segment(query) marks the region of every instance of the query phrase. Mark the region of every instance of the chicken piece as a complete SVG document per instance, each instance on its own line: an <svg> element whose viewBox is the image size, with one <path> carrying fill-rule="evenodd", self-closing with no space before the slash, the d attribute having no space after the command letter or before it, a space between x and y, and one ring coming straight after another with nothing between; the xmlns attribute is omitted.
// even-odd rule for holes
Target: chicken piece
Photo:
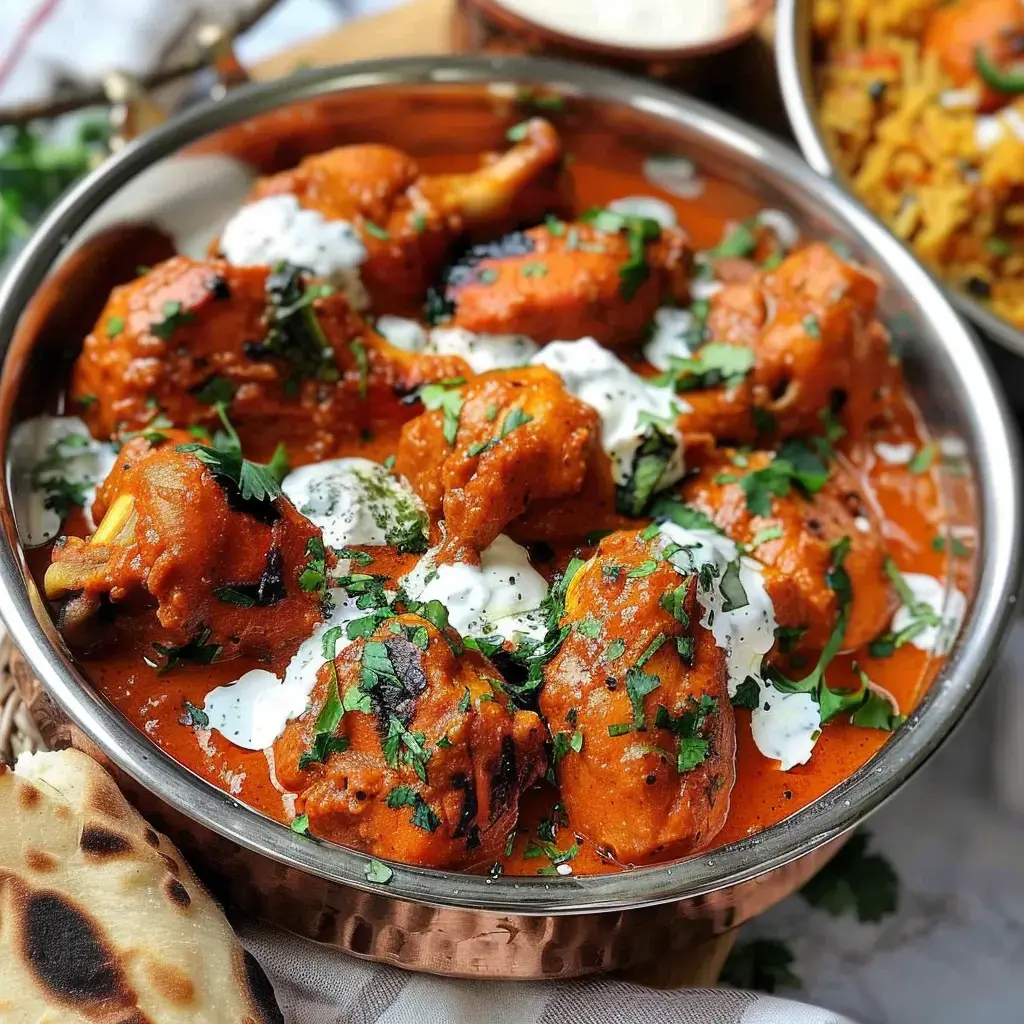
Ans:
<svg viewBox="0 0 1024 1024"><path fill-rule="evenodd" d="M746 454L733 461L734 453L721 450L701 466L700 473L686 481L679 490L685 502L710 517L735 542L750 545L767 530L770 538L758 543L751 554L765 566L765 587L774 605L777 624L792 630L807 630L794 642L800 650L819 651L825 647L838 617L837 598L827 579L835 543L849 537L850 547L844 563L853 587L842 649L857 649L886 629L897 602L884 568L886 553L879 520L854 475L838 460L830 467L828 480L811 496L780 464L799 464L799 450L810 453L808 448L783 445L778 454L762 450ZM770 501L770 515L754 514L749 505ZM772 487L788 490L784 495L772 494Z"/></svg>
<svg viewBox="0 0 1024 1024"><path fill-rule="evenodd" d="M852 435L860 436L882 409L898 372L889 354L887 332L874 318L878 287L875 277L838 257L829 246L815 242L788 256L774 271L757 273L750 282L726 285L712 297L707 329L710 343L754 349L754 364L738 386L685 391L684 398L692 409L680 419L681 430L710 433L722 441L740 442L755 439L765 421L773 424L769 432L782 437L821 432L823 415L839 407L841 422Z"/></svg>
<svg viewBox="0 0 1024 1024"><path fill-rule="evenodd" d="M381 145L354 145L341 147L306 158L296 168L258 181L250 198L254 200L272 195L293 194L302 208L316 210L328 220L346 220L353 224L368 252L359 272L375 308L401 312L418 306L441 267L453 241L460 236L483 237L540 219L547 210L561 206L561 145L554 128L542 119L529 121L524 138L504 154L465 174L423 175L414 159L397 149Z"/></svg>
<svg viewBox="0 0 1024 1024"><path fill-rule="evenodd" d="M1013 92L997 90L986 84L977 71L976 54L979 49L997 69L1011 68L1019 60L1024 36L1024 7L1019 0L957 0L936 7L921 38L924 55L936 57L943 70L957 88L972 88L978 92L981 110L990 112L1005 106L1013 97Z"/></svg>
<svg viewBox="0 0 1024 1024"><path fill-rule="evenodd" d="M112 437L122 430L142 430L160 413L177 426L217 423L215 401L228 401L231 416L247 450L267 458L278 440L315 444L326 455L335 437L356 435L378 417L404 416L397 397L426 381L468 372L465 363L457 357L414 354L392 347L350 309L344 297L336 293L313 299L304 276L295 269L236 268L220 261L198 261L178 256L155 267L134 282L115 288L73 369L72 394L85 409L83 415L95 437ZM274 429L268 446L266 432L268 422Z"/></svg>
<svg viewBox="0 0 1024 1024"><path fill-rule="evenodd" d="M541 366L483 374L447 394L444 406L427 412L403 426L394 469L407 478L433 515L442 514L446 524L446 541L441 560L473 561L509 524L536 502L552 502L569 498L581 491L588 473L601 474L601 462L607 462L600 445L601 425L597 412L571 395L554 372Z"/></svg>
<svg viewBox="0 0 1024 1024"><path fill-rule="evenodd" d="M221 647L218 659L243 654L268 655L309 635L323 616L320 593L302 589L298 580L321 539L321 533L282 496L245 494L228 475L193 454L177 450L183 435L177 434L154 446L142 436L127 443L92 507L103 518L90 538L65 537L56 545L43 582L48 599L64 601L59 625L71 641L88 639L88 622L104 601L135 608L156 604L156 619L165 632L160 642L178 647L196 640L203 648ZM331 552L320 552L331 562Z"/></svg>
<svg viewBox="0 0 1024 1024"><path fill-rule="evenodd" d="M700 624L701 612L696 600L696 576L684 577L652 551L652 544L635 531L611 533L568 583L562 624L572 628L545 672L539 707L558 748L567 748L556 766L562 801L573 828L624 865L688 854L707 847L725 823L735 776L735 723L727 691L725 654Z"/></svg>
<svg viewBox="0 0 1024 1024"><path fill-rule="evenodd" d="M519 333L539 343L590 336L607 347L618 350L637 350L646 339L646 329L661 304L688 301L691 251L681 229L661 227L656 237L639 243L644 253L639 259L634 249L637 242L626 233L606 233L590 223L567 224L555 222L507 235L491 243L476 246L447 270L439 299L429 311L436 317L450 315L452 325L480 334Z"/></svg>
<svg viewBox="0 0 1024 1024"><path fill-rule="evenodd" d="M482 655L468 648L458 657L451 650L458 634L443 635L435 625L417 615L406 614L386 620L373 635L350 646L321 670L309 711L291 723L275 746L276 774L283 785L300 794L297 810L307 815L311 834L383 858L429 867L463 868L496 860L517 820L520 794L546 771L545 728L536 713L514 709L506 696L499 671ZM346 708L359 707L340 714L339 694Z"/></svg>

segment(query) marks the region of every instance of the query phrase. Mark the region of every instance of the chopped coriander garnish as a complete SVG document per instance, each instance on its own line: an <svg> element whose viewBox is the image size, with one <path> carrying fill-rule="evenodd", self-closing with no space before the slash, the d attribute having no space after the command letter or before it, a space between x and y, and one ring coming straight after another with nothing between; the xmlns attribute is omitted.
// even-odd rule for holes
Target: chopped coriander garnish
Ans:
<svg viewBox="0 0 1024 1024"><path fill-rule="evenodd" d="M108 319L105 326L108 339L115 339L122 333L125 325L124 318L117 316L113 316Z"/></svg>
<svg viewBox="0 0 1024 1024"><path fill-rule="evenodd" d="M241 456L239 452L224 451L198 443L188 443L176 446L175 451L192 454L205 464L214 476L227 481L236 488L244 501L272 501L282 496L283 492L275 475L270 470L269 466L251 462Z"/></svg>
<svg viewBox="0 0 1024 1024"><path fill-rule="evenodd" d="M573 732L561 731L554 734L553 739L554 759L557 764L571 751L579 754L583 748L584 738L583 732L578 728Z"/></svg>
<svg viewBox="0 0 1024 1024"><path fill-rule="evenodd" d="M206 626L183 645L166 645L154 641L153 646L157 653L165 658L164 664L158 668L158 674L163 675L184 664L209 665L216 661L222 650L221 645L208 643L212 631Z"/></svg>
<svg viewBox="0 0 1024 1024"><path fill-rule="evenodd" d="M562 220L550 214L545 217L545 225L549 233L555 237L561 237L565 235L566 231L566 224Z"/></svg>
<svg viewBox="0 0 1024 1024"><path fill-rule="evenodd" d="M369 370L369 362L366 347L361 339L354 339L348 344L354 357L359 374L358 385L358 392L360 397L365 398L368 392Z"/></svg>
<svg viewBox="0 0 1024 1024"><path fill-rule="evenodd" d="M227 378L215 375L193 392L195 399L204 404L215 405L220 404L226 406L230 405L237 390L235 384Z"/></svg>
<svg viewBox="0 0 1024 1024"><path fill-rule="evenodd" d="M527 120L510 127L506 133L506 139L510 142L517 143L525 140L528 135L530 122Z"/></svg>
<svg viewBox="0 0 1024 1024"><path fill-rule="evenodd" d="M449 445L454 446L457 437L462 408L464 403L460 388L465 382L465 378L453 378L435 383L423 385L419 390L418 396L428 411L442 410L443 416L442 432L445 439Z"/></svg>
<svg viewBox="0 0 1024 1024"><path fill-rule="evenodd" d="M950 537L947 545L947 539L945 536L936 536L931 543L932 549L937 552L942 553L946 551L948 546L950 553L955 557L969 557L972 551L962 541L955 537Z"/></svg>
<svg viewBox="0 0 1024 1024"><path fill-rule="evenodd" d="M713 342L703 345L691 358L671 357L669 370L654 378L653 383L660 386L672 387L678 394L693 390L703 390L720 387L734 388L741 384L756 362L754 350L747 347Z"/></svg>
<svg viewBox="0 0 1024 1024"><path fill-rule="evenodd" d="M627 573L627 579L634 579L647 577L657 570L658 566L658 561L651 559L646 559L633 569Z"/></svg>
<svg viewBox="0 0 1024 1024"><path fill-rule="evenodd" d="M749 546L752 550L757 548L763 544L773 540L780 539L783 535L783 530L781 524L773 524L758 531L752 539Z"/></svg>
<svg viewBox="0 0 1024 1024"><path fill-rule="evenodd" d="M644 727L644 712L643 701L645 697L659 687L661 683L660 677L656 674L644 672L642 668L635 666L627 670L626 677L626 690L633 709L633 729L640 729Z"/></svg>
<svg viewBox="0 0 1024 1024"><path fill-rule="evenodd" d="M718 246L706 251L705 256L712 259L721 258L747 258L753 254L757 245L757 239L751 227L751 222L741 221L734 225Z"/></svg>
<svg viewBox="0 0 1024 1024"><path fill-rule="evenodd" d="M150 324L150 332L162 340L170 340L177 328L195 319L195 314L185 310L182 303L177 300L167 300L161 309L163 320Z"/></svg>
<svg viewBox="0 0 1024 1024"><path fill-rule="evenodd" d="M921 475L928 471L934 463L938 451L938 447L935 442L931 442L917 451L911 459L907 466L908 472L914 475Z"/></svg>
<svg viewBox="0 0 1024 1024"><path fill-rule="evenodd" d="M749 599L740 577L740 563L737 559L728 563L719 583L719 590L723 599L722 611L726 613L741 609L749 605Z"/></svg>
<svg viewBox="0 0 1024 1024"><path fill-rule="evenodd" d="M750 710L757 708L760 702L760 687L756 679L748 675L737 688L731 700L733 707L741 707Z"/></svg>
<svg viewBox="0 0 1024 1024"><path fill-rule="evenodd" d="M290 825L292 831L300 835L307 835L309 831L309 823L308 814L303 813L294 818Z"/></svg>
<svg viewBox="0 0 1024 1024"><path fill-rule="evenodd" d="M529 278L537 278L546 276L548 272L547 265L541 262L532 262L522 265L521 272L523 276Z"/></svg>
<svg viewBox="0 0 1024 1024"><path fill-rule="evenodd" d="M364 220L363 225L367 233L373 237L380 240L389 240L391 236L387 230L370 220Z"/></svg>
<svg viewBox="0 0 1024 1024"><path fill-rule="evenodd" d="M678 448L678 441L667 432L649 426L647 436L635 452L631 469L626 482L616 487L616 507L621 514L632 516L642 515Z"/></svg>
<svg viewBox="0 0 1024 1024"><path fill-rule="evenodd" d="M821 336L821 330L819 318L813 315L808 315L803 318L802 324L805 332L812 339L820 340Z"/></svg>
<svg viewBox="0 0 1024 1024"><path fill-rule="evenodd" d="M199 729L209 729L209 717L205 710L186 699L184 702L184 714L180 722L180 724Z"/></svg>
<svg viewBox="0 0 1024 1024"><path fill-rule="evenodd" d="M369 882L377 884L387 884L392 880L394 872L392 868L375 859L370 859L364 867L364 875Z"/></svg>
<svg viewBox="0 0 1024 1024"><path fill-rule="evenodd" d="M771 462L761 469L750 472L739 478L740 485L746 495L748 508L752 514L763 517L771 517L773 496L786 497L794 486L806 495L813 495L823 488L829 477L829 469L818 453L807 443L798 439L790 439L784 442Z"/></svg>
<svg viewBox="0 0 1024 1024"><path fill-rule="evenodd" d="M661 224L650 218L622 215L606 209L596 208L585 213L581 219L590 224L598 231L607 234L626 233L629 257L619 270L621 295L629 302L650 275L650 268L646 260L645 251L647 243L661 238Z"/></svg>
<svg viewBox="0 0 1024 1024"><path fill-rule="evenodd" d="M1004 258L1012 252L1010 243L1006 240L996 236L992 236L986 240L985 245L989 252L998 258Z"/></svg>
<svg viewBox="0 0 1024 1024"><path fill-rule="evenodd" d="M616 660L625 653L625 642L620 638L616 638L610 642L605 650L604 659L607 663Z"/></svg>

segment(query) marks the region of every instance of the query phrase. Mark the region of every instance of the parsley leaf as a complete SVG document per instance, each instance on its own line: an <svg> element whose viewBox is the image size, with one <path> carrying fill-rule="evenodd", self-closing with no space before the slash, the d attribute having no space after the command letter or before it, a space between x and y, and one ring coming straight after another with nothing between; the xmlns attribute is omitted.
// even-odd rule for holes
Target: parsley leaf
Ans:
<svg viewBox="0 0 1024 1024"><path fill-rule="evenodd" d="M195 320L195 314L184 310L183 304L176 300L167 300L161 309L163 320L152 323L149 328L151 334L163 340L169 340L177 329L184 324Z"/></svg>
<svg viewBox="0 0 1024 1024"><path fill-rule="evenodd" d="M753 710L758 707L760 700L760 687L756 679L748 675L739 685L731 700L733 706Z"/></svg>
<svg viewBox="0 0 1024 1024"><path fill-rule="evenodd" d="M652 673L644 672L641 667L633 666L626 672L626 688L633 710L633 729L640 729L644 727L644 709L643 702L645 697L659 687L661 683L660 677Z"/></svg>
<svg viewBox="0 0 1024 1024"><path fill-rule="evenodd" d="M818 453L807 443L798 439L790 439L784 442L771 462L761 469L752 471L740 477L739 482L746 496L749 511L753 514L765 518L772 515L772 497L787 497L795 486L805 496L817 494L829 479L829 469Z"/></svg>
<svg viewBox="0 0 1024 1024"><path fill-rule="evenodd" d="M645 251L646 244L661 237L661 224L650 218L622 215L606 209L597 208L586 212L581 218L582 222L591 224L597 231L607 234L626 233L629 257L619 270L621 294L628 303L650 275L650 268L646 260Z"/></svg>
<svg viewBox="0 0 1024 1024"><path fill-rule="evenodd" d="M647 436L635 453L629 476L626 482L616 488L616 509L622 514L636 517L642 514L676 452L678 445L677 439L653 426Z"/></svg>
<svg viewBox="0 0 1024 1024"><path fill-rule="evenodd" d="M279 482L266 466L248 461L238 452L223 451L200 443L189 443L176 446L175 451L192 454L207 466L214 476L226 481L236 488L243 500L272 501L283 495Z"/></svg>

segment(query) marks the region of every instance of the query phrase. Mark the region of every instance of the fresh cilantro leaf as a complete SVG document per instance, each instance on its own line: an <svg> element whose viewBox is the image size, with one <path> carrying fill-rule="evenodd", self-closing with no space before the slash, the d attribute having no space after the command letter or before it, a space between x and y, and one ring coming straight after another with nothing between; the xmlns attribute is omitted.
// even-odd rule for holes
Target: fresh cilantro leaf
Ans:
<svg viewBox="0 0 1024 1024"><path fill-rule="evenodd" d="M737 559L728 563L719 583L719 588L723 601L722 612L728 612L736 611L749 605L749 600L740 576L740 563Z"/></svg>
<svg viewBox="0 0 1024 1024"><path fill-rule="evenodd" d="M674 494L663 494L655 498L648 511L652 518L659 522L671 522L687 530L706 530L719 534L723 534L721 530L712 519L702 512L685 504L679 496Z"/></svg>
<svg viewBox="0 0 1024 1024"><path fill-rule="evenodd" d="M781 524L776 523L758 531L753 538L750 544L752 550L772 540L780 539L783 535L783 530Z"/></svg>
<svg viewBox="0 0 1024 1024"><path fill-rule="evenodd" d="M742 221L733 225L728 233L717 246L705 252L705 257L712 259L723 258L747 258L753 254L757 245L757 239L752 229L753 221Z"/></svg>
<svg viewBox="0 0 1024 1024"><path fill-rule="evenodd" d="M748 675L739 685L731 700L733 706L753 710L758 707L760 700L760 687L756 679Z"/></svg>
<svg viewBox="0 0 1024 1024"><path fill-rule="evenodd" d="M610 642L605 650L604 659L607 663L616 660L625 653L625 642L621 639L617 638Z"/></svg>
<svg viewBox="0 0 1024 1024"><path fill-rule="evenodd" d="M506 139L510 142L516 143L524 141L528 137L530 121L526 120L518 123L507 130L506 135Z"/></svg>
<svg viewBox="0 0 1024 1024"><path fill-rule="evenodd" d="M374 222L369 220L363 220L363 226L366 232L373 237L379 240L389 240L391 236L388 231Z"/></svg>
<svg viewBox="0 0 1024 1024"><path fill-rule="evenodd" d="M644 709L643 702L645 697L661 685L660 677L654 674L645 672L640 668L634 666L627 670L626 677L626 688L633 710L633 729L641 729L644 725Z"/></svg>
<svg viewBox="0 0 1024 1024"><path fill-rule="evenodd" d="M199 707L186 699L184 702L184 714L179 724L194 727L192 728L209 729L209 717L205 710Z"/></svg>
<svg viewBox="0 0 1024 1024"><path fill-rule="evenodd" d="M635 454L627 481L616 489L616 506L620 513L634 517L642 515L677 450L678 444L677 439L653 426Z"/></svg>
<svg viewBox="0 0 1024 1024"><path fill-rule="evenodd" d="M743 346L711 342L699 347L692 357L671 357L669 369L653 379L653 383L660 386L671 387L678 393L722 387L729 389L739 386L756 363L753 349Z"/></svg>
<svg viewBox="0 0 1024 1024"><path fill-rule="evenodd" d="M107 337L112 340L117 338L123 331L125 326L125 322L123 318L118 316L113 316L108 319L105 326Z"/></svg>
<svg viewBox="0 0 1024 1024"><path fill-rule="evenodd" d="M580 634L590 639L596 639L601 636L602 629L602 625L600 621L588 614L585 618L577 622L574 628Z"/></svg>
<svg viewBox="0 0 1024 1024"><path fill-rule="evenodd" d="M454 446L457 437L462 409L464 402L460 389L465 382L465 378L454 378L449 380L425 385L419 389L418 396L428 411L442 410L443 418L442 433L449 446Z"/></svg>
<svg viewBox="0 0 1024 1024"><path fill-rule="evenodd" d="M956 537L950 537L947 546L947 538L944 536L937 536L932 540L931 545L932 549L939 553L945 552L948 548L953 557L959 557L963 558L970 557L971 553L971 549Z"/></svg>
<svg viewBox="0 0 1024 1024"><path fill-rule="evenodd" d="M166 659L163 665L159 667L158 674L166 674L182 664L208 665L216 661L222 650L221 645L208 643L212 631L205 627L183 645L166 645L154 641L153 646L157 653Z"/></svg>
<svg viewBox="0 0 1024 1024"><path fill-rule="evenodd" d="M802 988L802 980L791 970L796 957L782 941L762 938L736 945L730 953L719 977L720 982L738 989L760 991L772 993L781 988Z"/></svg>
<svg viewBox="0 0 1024 1024"><path fill-rule="evenodd" d="M149 328L151 334L163 340L169 340L180 326L195 320L195 314L185 310L182 303L176 300L167 300L161 309L163 320L152 323Z"/></svg>
<svg viewBox="0 0 1024 1024"><path fill-rule="evenodd" d="M222 404L226 406L232 402L237 389L234 383L226 378L214 375L201 386L193 392L195 398L201 403L211 405Z"/></svg>
<svg viewBox="0 0 1024 1024"><path fill-rule="evenodd" d="M871 838L869 833L862 831L854 834L831 860L799 892L809 904L836 916L852 914L862 923L875 923L897 911L899 902L899 879L889 861L880 854L867 852Z"/></svg>
<svg viewBox="0 0 1024 1024"><path fill-rule="evenodd" d="M364 867L364 875L369 882L377 884L387 884L392 880L394 872L389 866L375 859L370 859Z"/></svg>
<svg viewBox="0 0 1024 1024"><path fill-rule="evenodd" d="M914 475L921 475L928 471L932 466L938 452L938 447L936 443L931 442L920 449L916 452L907 465L908 472Z"/></svg>
<svg viewBox="0 0 1024 1024"><path fill-rule="evenodd" d="M198 443L189 443L176 446L175 451L192 454L206 465L213 475L235 487L243 501L272 501L283 495L280 485L266 466L251 462L243 458L240 453L228 452Z"/></svg>
<svg viewBox="0 0 1024 1024"><path fill-rule="evenodd" d="M302 835L308 835L309 831L309 822L308 815L304 813L294 818L290 825L291 830L297 834Z"/></svg>

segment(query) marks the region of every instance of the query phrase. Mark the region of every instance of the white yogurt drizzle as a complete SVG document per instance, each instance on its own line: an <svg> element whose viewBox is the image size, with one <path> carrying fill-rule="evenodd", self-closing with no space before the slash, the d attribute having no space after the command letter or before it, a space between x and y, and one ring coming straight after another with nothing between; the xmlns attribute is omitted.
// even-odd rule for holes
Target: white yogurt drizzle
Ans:
<svg viewBox="0 0 1024 1024"><path fill-rule="evenodd" d="M672 360L689 358L694 355L695 349L690 342L692 332L694 325L694 316L690 311L673 307L661 307L656 312L650 338L643 350L644 358L656 368L665 372L672 368Z"/></svg>
<svg viewBox="0 0 1024 1024"><path fill-rule="evenodd" d="M481 554L481 564L477 566L466 563L436 564L437 548L430 550L400 583L410 597L423 602L438 600L447 608L450 624L462 635L479 637L499 635L511 642L517 633L541 640L546 632L545 615L540 609L548 590L547 581L530 565L528 551L504 535L499 535Z"/></svg>
<svg viewBox="0 0 1024 1024"><path fill-rule="evenodd" d="M43 415L19 423L12 432L9 453L8 477L20 539L26 547L43 545L57 536L61 525L60 515L46 505L48 495L54 490L46 484L63 481L75 488L82 487L83 509L87 523L92 529L91 508L98 484L104 480L117 460L114 445L93 439L83 421L77 417L58 417Z"/></svg>
<svg viewBox="0 0 1024 1024"><path fill-rule="evenodd" d="M462 328L434 328L429 333L416 321L389 315L378 317L376 327L389 343L405 350L418 353L459 356L477 373L525 366L538 350L538 345L527 336L510 334L478 334Z"/></svg>
<svg viewBox="0 0 1024 1024"><path fill-rule="evenodd" d="M650 384L592 338L584 338L574 342L558 341L546 345L530 362L535 365L545 365L560 375L568 391L598 412L602 421L602 445L611 460L615 483L624 484L629 479L637 451L648 434L650 420L654 420L662 433L676 441L676 448L656 486L663 488L679 480L684 471L682 438L675 424L676 418L690 407L669 389Z"/></svg>
<svg viewBox="0 0 1024 1024"><path fill-rule="evenodd" d="M697 172L694 162L688 158L669 155L657 155L645 159L643 165L643 173L648 182L665 191L680 198L691 200L699 198L705 190L705 181Z"/></svg>
<svg viewBox="0 0 1024 1024"><path fill-rule="evenodd" d="M353 307L359 311L368 307L369 299L358 270L368 257L366 247L353 225L345 220L327 220L318 211L302 208L293 194L269 196L242 207L225 226L220 239L220 251L228 262L238 266L270 266L282 260L306 269L342 290Z"/></svg>
<svg viewBox="0 0 1024 1024"><path fill-rule="evenodd" d="M205 696L204 710L209 719L209 727L219 732L234 744L245 749L260 750L269 747L283 732L288 722L306 711L321 666L325 663L322 649L324 633L334 626L342 627L367 613L356 607L356 601L340 588L329 591L333 602L331 614L300 646L286 668L282 678L265 669L252 669L232 682L216 688ZM350 644L343 631L336 644L338 653Z"/></svg>
<svg viewBox="0 0 1024 1024"><path fill-rule="evenodd" d="M413 541L422 542L428 534L429 521L421 500L408 485L379 464L363 458L341 458L303 466L289 474L282 483L282 489L298 510L322 530L325 543L336 548L358 545L385 545L411 547Z"/></svg>
<svg viewBox="0 0 1024 1024"><path fill-rule="evenodd" d="M650 196L630 196L614 200L608 204L606 208L611 211L625 216L651 219L657 222L662 228L671 228L677 226L678 222L676 211L670 204L659 198Z"/></svg>
<svg viewBox="0 0 1024 1024"><path fill-rule="evenodd" d="M762 660L774 644L777 623L773 604L764 584L762 563L741 553L731 539L713 530L684 528L670 522L660 526L661 536L665 542L681 547L669 555L669 562L683 575L698 574L697 600L704 612L701 624L711 631L717 646L726 652L728 691L731 698L746 679L752 679L759 688L759 703L752 713L752 735L759 750L767 757L780 761L783 772L808 761L821 731L820 710L809 693L783 693L762 677ZM747 598L747 604L726 611L727 599L720 584L730 566L738 569L738 577ZM711 586L705 587L700 581L699 571L704 564L712 566Z"/></svg>
<svg viewBox="0 0 1024 1024"><path fill-rule="evenodd" d="M942 622L938 625L928 626L908 639L913 646L932 655L943 656L949 652L962 624L966 610L966 596L956 588L949 588L935 577L916 573L902 573L902 578L913 595L915 604L928 606ZM891 631L897 635L919 618L907 605L901 605L892 619Z"/></svg>
<svg viewBox="0 0 1024 1024"><path fill-rule="evenodd" d="M903 466L909 464L916 452L916 446L911 442L894 443L878 442L874 444L874 452L883 463L894 466Z"/></svg>

